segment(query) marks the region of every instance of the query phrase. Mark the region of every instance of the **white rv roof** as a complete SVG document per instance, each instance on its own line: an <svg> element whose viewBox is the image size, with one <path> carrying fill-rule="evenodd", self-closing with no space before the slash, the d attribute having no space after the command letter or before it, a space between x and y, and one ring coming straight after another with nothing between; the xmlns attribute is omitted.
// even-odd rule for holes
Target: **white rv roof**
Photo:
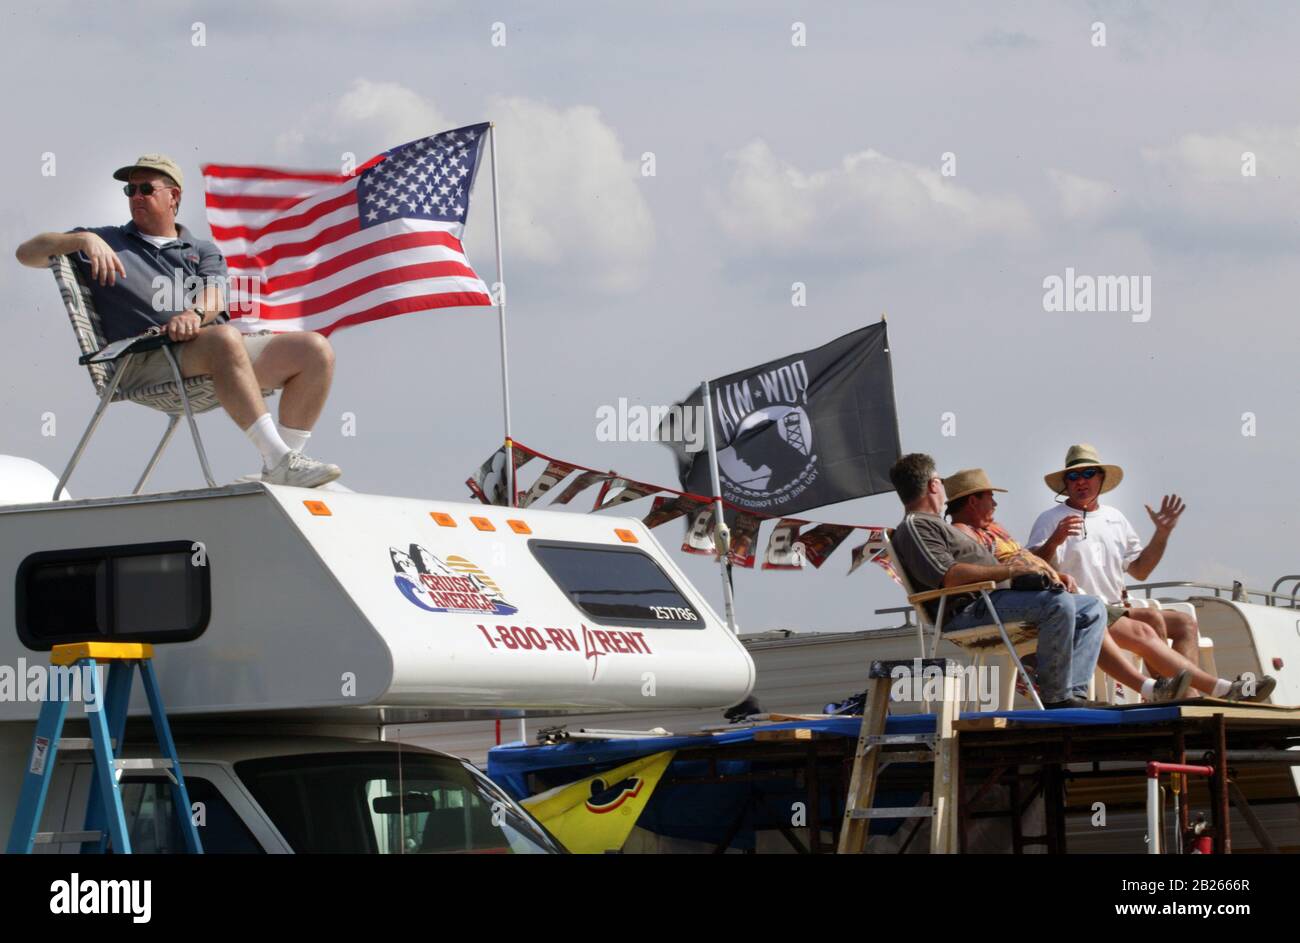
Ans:
<svg viewBox="0 0 1300 943"><path fill-rule="evenodd" d="M730 706L747 696L755 674L747 652L639 520L272 486L249 483L205 490L0 507L0 672L46 663L47 655L23 646L15 627L15 586L18 567L33 552L169 541L202 544L211 585L212 613L207 631L193 641L156 647L155 662L169 712L188 715L318 710L332 715L349 708L529 709L631 709ZM529 545L536 540L641 549L668 575L698 618L698 627L673 628L599 620L578 608L540 565ZM31 719L39 706L20 698L0 702L0 720ZM140 696L132 713L145 710Z"/></svg>

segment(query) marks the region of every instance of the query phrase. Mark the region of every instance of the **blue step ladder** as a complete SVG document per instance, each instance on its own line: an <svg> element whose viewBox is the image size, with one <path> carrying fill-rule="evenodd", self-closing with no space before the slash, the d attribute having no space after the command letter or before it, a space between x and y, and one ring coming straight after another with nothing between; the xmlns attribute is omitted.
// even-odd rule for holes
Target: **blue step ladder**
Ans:
<svg viewBox="0 0 1300 943"><path fill-rule="evenodd" d="M10 854L29 854L35 844L81 843L82 853L105 853L110 845L115 854L132 853L119 782L123 770L162 770L169 779L173 806L188 853L202 853L202 846L191 813L191 806L153 667L153 646L143 643L87 642L57 645L51 651L51 665L69 668L81 675L83 700L99 709L86 709L91 739L61 739L71 693L71 672L53 671L41 711L6 852ZM80 832L37 832L60 750L92 750L94 759L84 830ZM122 759L113 753L122 747L135 668L139 668L161 754L162 758ZM101 686L100 663L107 663L107 683Z"/></svg>

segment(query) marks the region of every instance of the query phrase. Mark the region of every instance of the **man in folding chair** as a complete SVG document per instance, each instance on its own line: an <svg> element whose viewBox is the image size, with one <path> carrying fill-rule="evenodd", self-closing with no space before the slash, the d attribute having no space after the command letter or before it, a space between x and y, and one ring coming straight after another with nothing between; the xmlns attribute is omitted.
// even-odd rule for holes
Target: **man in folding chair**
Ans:
<svg viewBox="0 0 1300 943"><path fill-rule="evenodd" d="M1038 625L1038 681L1045 708L1102 706L1086 699L1104 636L1106 611L1098 599L1067 593L1061 585L1051 589L1019 590L1008 588L1015 577L1036 577L1041 571L1018 560L1000 565L991 551L942 520L947 494L930 456L916 452L902 457L891 469L891 479L907 513L891 539L896 556L914 585L935 589L992 581L999 586L988 595L1002 620L1026 622ZM942 632L983 625L993 621L983 601L972 592L949 597L946 610L951 613L941 628ZM932 618L937 617L937 602L925 602Z"/></svg>
<svg viewBox="0 0 1300 943"><path fill-rule="evenodd" d="M218 249L176 222L184 182L179 165L163 154L147 154L112 174L124 182L132 220L123 226L79 227L67 233L44 233L25 242L16 252L19 262L30 267L46 267L54 256L71 255L91 290L107 342L130 338L156 326L164 326L169 339L180 346L178 359L183 377L211 375L218 401L259 450L263 460L263 481L312 488L338 478L340 468L307 457L301 451L323 408L332 381L333 351L327 339L314 332L244 334L228 323L224 294L227 266ZM118 385L124 391L173 381L170 364L162 348L135 355ZM261 391L282 389L278 426L271 418ZM201 282L201 293L171 291L169 286L187 283Z"/></svg>

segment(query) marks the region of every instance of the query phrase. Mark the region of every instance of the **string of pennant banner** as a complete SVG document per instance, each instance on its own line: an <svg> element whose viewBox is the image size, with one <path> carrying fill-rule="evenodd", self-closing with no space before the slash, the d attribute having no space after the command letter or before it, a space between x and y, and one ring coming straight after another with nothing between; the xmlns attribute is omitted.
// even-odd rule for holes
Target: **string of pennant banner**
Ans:
<svg viewBox="0 0 1300 943"><path fill-rule="evenodd" d="M516 489L514 507L532 507L544 496L555 491L548 506L568 506L577 496L599 485L591 510L597 512L653 496L651 509L641 520L649 530L684 517L689 526L681 550L688 553L718 556L712 537L718 499L634 480L615 471L602 471L548 456L517 441L511 441L513 474L506 476L506 446L500 447L465 483L475 498L484 504L509 506L507 480L519 483L518 470L537 458L547 462L543 471L527 489ZM880 566L895 582L902 586L885 546L886 527L824 523L801 518L777 517L744 509L724 500L721 504L734 513L728 562L734 566L752 569L756 564L756 550L761 524L774 520L760 566L764 570L799 570L808 565L818 568L856 532L865 532L866 540L852 549L849 575L866 562Z"/></svg>

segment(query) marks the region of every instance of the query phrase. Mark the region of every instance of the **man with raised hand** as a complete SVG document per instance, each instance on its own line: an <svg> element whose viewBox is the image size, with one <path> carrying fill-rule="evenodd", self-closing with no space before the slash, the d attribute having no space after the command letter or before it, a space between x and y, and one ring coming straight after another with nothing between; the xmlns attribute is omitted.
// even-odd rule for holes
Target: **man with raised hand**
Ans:
<svg viewBox="0 0 1300 943"><path fill-rule="evenodd" d="M314 488L340 477L339 467L306 457L301 451L322 411L332 381L333 353L327 338L313 332L244 334L228 323L224 294L227 267L215 245L197 238L176 221L184 178L178 165L164 154L147 154L112 174L123 182L132 220L126 224L39 234L18 247L17 260L30 267L46 267L54 256L70 255L90 288L106 341L113 342L161 325L179 348L178 361L183 377L211 375L219 402L262 454L264 482ZM165 352L159 349L135 355L118 385L123 392L174 381ZM271 418L261 390L282 389L279 429ZM201 290L174 291L172 285L201 284Z"/></svg>
<svg viewBox="0 0 1300 943"><path fill-rule="evenodd" d="M1031 551L1076 580L1080 590L1106 601L1110 623L1125 616L1148 625L1163 639L1168 639L1176 652L1192 665L1199 665L1199 638L1196 619L1180 611L1139 608L1125 610L1126 574L1139 581L1146 580L1162 558L1171 533L1186 507L1177 495L1164 495L1159 512L1146 505L1146 509L1156 529L1151 541L1145 547L1125 515L1116 508L1099 502L1099 496L1117 487L1123 479L1122 467L1102 463L1095 447L1085 443L1070 446L1062 469L1046 474L1044 481L1058 498L1064 496L1066 501L1043 512L1034 523L1028 542ZM1268 674L1257 679L1243 675L1230 682L1225 679L1197 679L1194 686L1211 696L1233 700L1265 701L1272 692L1277 682Z"/></svg>
<svg viewBox="0 0 1300 943"><path fill-rule="evenodd" d="M1150 626L1126 617L1121 617L1109 623L1098 659L1100 669L1150 702L1181 701L1194 681L1199 687L1213 686L1216 679L1169 648ZM958 471L944 480L945 491L948 496L947 513L955 528L988 548L1001 564L1018 559L1044 573L1051 581L1063 583L1069 592L1078 592L1077 584L1071 576L1057 572L1045 561L1026 550L995 521L996 501L993 492L1006 490L992 485L985 471L977 468ZM1165 672L1164 676L1152 677L1143 673L1124 655L1123 650L1138 652L1154 671Z"/></svg>
<svg viewBox="0 0 1300 943"><path fill-rule="evenodd" d="M930 590L992 580L1000 586L989 594L1002 620L1035 623L1039 631L1037 649L1038 681L1045 708L1094 707L1087 695L1105 632L1105 610L1098 600L1065 592L1063 586L1038 590L1015 590L1008 588L1013 577L1038 575L1039 569L1017 559L1002 565L986 547L949 525L941 516L947 500L943 480L937 475L932 457L917 452L901 457L889 474L906 512L891 541L900 564L914 584ZM988 624L993 621L982 598L971 593L949 597L945 611L951 614L941 629L948 631ZM938 604L926 602L927 609L934 618Z"/></svg>

